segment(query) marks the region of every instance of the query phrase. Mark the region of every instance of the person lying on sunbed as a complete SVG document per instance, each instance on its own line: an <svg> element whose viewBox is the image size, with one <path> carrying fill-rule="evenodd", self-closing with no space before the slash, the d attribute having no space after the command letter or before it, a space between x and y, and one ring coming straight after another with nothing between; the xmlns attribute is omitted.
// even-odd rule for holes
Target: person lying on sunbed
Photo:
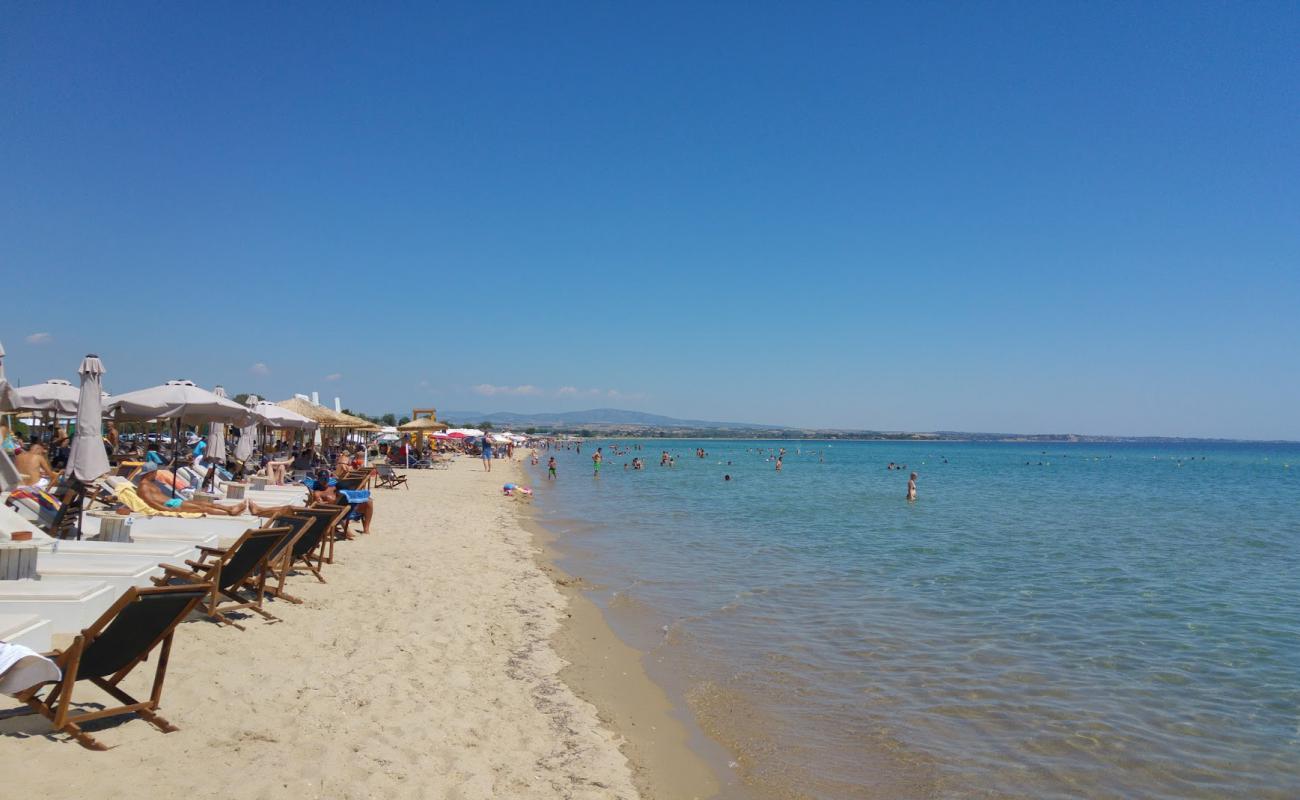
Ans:
<svg viewBox="0 0 1300 800"><path fill-rule="evenodd" d="M185 500L169 497L167 493L154 479L144 479L136 488L136 495L149 507L158 511L186 512L216 515L236 516L243 515L248 509L248 502L242 502L233 506L224 506L201 500Z"/></svg>

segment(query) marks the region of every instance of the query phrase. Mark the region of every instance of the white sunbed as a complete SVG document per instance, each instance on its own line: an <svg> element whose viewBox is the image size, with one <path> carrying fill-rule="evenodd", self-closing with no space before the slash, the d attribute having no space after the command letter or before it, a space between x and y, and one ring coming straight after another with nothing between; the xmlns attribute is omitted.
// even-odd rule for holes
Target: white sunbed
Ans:
<svg viewBox="0 0 1300 800"><path fill-rule="evenodd" d="M57 539L50 537L15 511L0 504L0 541L7 540L15 531L26 530L33 534L33 540L42 552L66 554L120 555L144 557L156 562L180 563L197 555L196 545L191 542L163 540L137 543L129 542ZM215 545L216 536L212 535L209 541L200 543L209 546Z"/></svg>
<svg viewBox="0 0 1300 800"><path fill-rule="evenodd" d="M81 580L51 578L43 580L24 579L0 581L0 615L36 616L49 621L51 634L76 634L96 620L122 594L107 582L90 579Z"/></svg>
<svg viewBox="0 0 1300 800"><path fill-rule="evenodd" d="M0 641L25 646L41 654L52 649L52 627L49 620L33 614L0 614Z"/></svg>

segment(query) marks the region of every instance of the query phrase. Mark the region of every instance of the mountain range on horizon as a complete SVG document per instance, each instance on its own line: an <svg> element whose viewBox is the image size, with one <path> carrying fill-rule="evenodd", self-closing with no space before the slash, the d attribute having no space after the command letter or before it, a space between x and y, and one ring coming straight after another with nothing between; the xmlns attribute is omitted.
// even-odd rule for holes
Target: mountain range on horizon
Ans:
<svg viewBox="0 0 1300 800"><path fill-rule="evenodd" d="M546 428L568 430L584 428L602 432L629 432L736 433L767 434L759 438L827 436L834 438L878 438L908 440L937 440L1107 442L1236 442L1248 440L1195 437L1102 435L1059 433L1032 434L941 430L917 432L840 428L806 428L778 425L674 418L669 416L622 409L602 408L579 411L526 413L507 412L449 411L438 414L441 420L457 425L471 427L487 421L494 426Z"/></svg>
<svg viewBox="0 0 1300 800"><path fill-rule="evenodd" d="M529 414L510 412L452 411L439 413L440 419L468 425L486 421L494 425L533 426L622 425L655 428L700 428L734 430L787 430L789 426L683 419L637 411L607 408L601 408L570 412L545 412Z"/></svg>

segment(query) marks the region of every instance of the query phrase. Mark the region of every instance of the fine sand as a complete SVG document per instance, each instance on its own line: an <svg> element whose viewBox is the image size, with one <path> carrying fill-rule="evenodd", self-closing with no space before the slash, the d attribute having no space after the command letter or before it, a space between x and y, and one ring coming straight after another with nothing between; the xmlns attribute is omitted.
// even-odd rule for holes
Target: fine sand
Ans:
<svg viewBox="0 0 1300 800"><path fill-rule="evenodd" d="M377 490L373 535L339 545L336 564L326 566L327 585L300 574L290 587L305 603L269 602L278 624L250 616L245 632L195 619L179 627L160 713L181 729L166 736L142 720L130 717L87 726L110 751L88 752L33 716L0 719L0 779L12 797L222 795L236 792L242 797L578 798L701 797L713 792L709 771L686 749L683 729L671 719L663 694L645 679L633 652L617 651L598 615L560 631L570 603L556 586L569 581L537 561L538 547L526 526L528 502L502 497L499 486L522 476L517 465L500 462L489 475L477 460L461 458L447 470L409 471L411 490ZM605 694L623 698L618 710L600 715L627 728L626 739L602 723L595 708L561 681L563 662L551 643L556 635L574 668L599 677ZM123 683L128 692L146 697L151 664L145 664ZM82 702L100 703L105 697L83 682L74 697ZM0 710L14 708L12 700L0 697Z"/></svg>

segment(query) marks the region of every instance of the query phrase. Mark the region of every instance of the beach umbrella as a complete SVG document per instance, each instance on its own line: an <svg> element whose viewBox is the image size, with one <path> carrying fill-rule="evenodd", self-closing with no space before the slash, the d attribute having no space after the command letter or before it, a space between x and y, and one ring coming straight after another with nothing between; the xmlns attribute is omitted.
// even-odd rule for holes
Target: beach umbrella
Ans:
<svg viewBox="0 0 1300 800"><path fill-rule="evenodd" d="M180 426L189 423L218 422L243 425L256 420L256 416L246 407L200 387L187 380L173 380L161 385L119 395L113 398L108 407L108 415L115 419L132 420L163 420L172 422L174 447L172 456L173 486L174 491L180 452Z"/></svg>
<svg viewBox="0 0 1300 800"><path fill-rule="evenodd" d="M210 425L206 455L218 464L226 462L225 425L220 422L212 422ZM222 386L216 386L213 391L214 395L221 398L226 398L227 394Z"/></svg>
<svg viewBox="0 0 1300 800"><path fill-rule="evenodd" d="M116 419L149 421L154 420L172 421L177 427L184 423L218 422L243 425L256 420L255 416L248 408L200 387L187 380L172 380L162 385L114 396L108 406L108 415Z"/></svg>
<svg viewBox="0 0 1300 800"><path fill-rule="evenodd" d="M84 484L89 484L109 472L110 467L101 432L102 418L102 376L105 371L101 361L95 354L87 354L80 366L81 385L79 393L76 428L65 473Z"/></svg>
<svg viewBox="0 0 1300 800"><path fill-rule="evenodd" d="M447 424L442 422L437 421L429 417L422 417L410 421L398 427L397 431L410 432L442 431L447 429Z"/></svg>
<svg viewBox="0 0 1300 800"><path fill-rule="evenodd" d="M18 398L16 390L9 384L4 374L3 359L5 354L2 343L0 346L0 412L8 413L19 410L21 407L18 403Z"/></svg>
<svg viewBox="0 0 1300 800"><path fill-rule="evenodd" d="M251 457L257 430L257 425L254 421L240 428L240 435L234 451L234 456L238 461L245 462ZM250 396L247 401L249 407L254 409L259 399L255 396Z"/></svg>
<svg viewBox="0 0 1300 800"><path fill-rule="evenodd" d="M319 427L320 423L315 420L287 408L280 404L267 401L259 401L252 409L262 420L267 427L279 429L313 430Z"/></svg>
<svg viewBox="0 0 1300 800"><path fill-rule="evenodd" d="M18 407L24 410L35 410L51 412L58 416L71 417L76 415L80 391L68 381L60 379L49 379L41 383L22 387L16 390Z"/></svg>

